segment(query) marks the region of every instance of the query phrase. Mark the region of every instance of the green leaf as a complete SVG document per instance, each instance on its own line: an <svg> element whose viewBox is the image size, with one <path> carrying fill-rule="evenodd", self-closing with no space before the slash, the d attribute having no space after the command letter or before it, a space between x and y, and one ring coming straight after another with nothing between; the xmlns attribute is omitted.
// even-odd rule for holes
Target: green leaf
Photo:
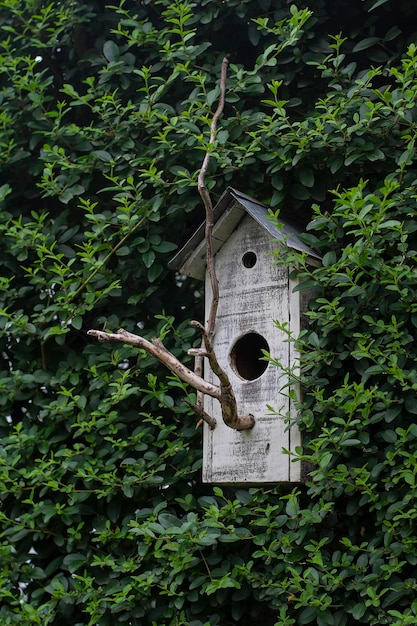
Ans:
<svg viewBox="0 0 417 626"><path fill-rule="evenodd" d="M153 263L153 265L148 269L147 276L150 283L151 283L158 279L161 275L163 273L164 267L162 264L158 263Z"/></svg>
<svg viewBox="0 0 417 626"><path fill-rule="evenodd" d="M330 463L333 457L332 453L328 452L327 452L323 454L320 459L320 466L322 469L326 469Z"/></svg>
<svg viewBox="0 0 417 626"><path fill-rule="evenodd" d="M380 42L382 40L378 37L369 37L362 40L357 44L353 48L352 52L358 52L367 49Z"/></svg>
<svg viewBox="0 0 417 626"><path fill-rule="evenodd" d="M385 430L382 434L382 436L383 440L389 443L394 443L397 441L398 437L395 431L391 430Z"/></svg>
<svg viewBox="0 0 417 626"><path fill-rule="evenodd" d="M342 154L332 156L330 160L329 158L330 167L330 171L333 175L334 174L342 168L344 162L344 158Z"/></svg>
<svg viewBox="0 0 417 626"><path fill-rule="evenodd" d="M83 322L83 317L81 316L77 316L73 318L72 317L71 323L74 328L78 330L79 330L82 328Z"/></svg>
<svg viewBox="0 0 417 626"><path fill-rule="evenodd" d="M323 266L326 267L330 266L335 264L336 260L336 255L334 251L329 251L323 256L322 261Z"/></svg>
<svg viewBox="0 0 417 626"><path fill-rule="evenodd" d="M356 620L360 620L364 615L366 611L366 607L365 603L361 602L357 602L354 606L352 610L352 617Z"/></svg>
<svg viewBox="0 0 417 626"><path fill-rule="evenodd" d="M401 227L401 222L400 222L397 220L386 220L380 224L380 228L388 228L388 229L392 228L396 228Z"/></svg>
<svg viewBox="0 0 417 626"><path fill-rule="evenodd" d="M166 241L162 241L162 242L158 244L153 246L153 250L157 252L162 253L172 252L172 251L177 249L179 245Z"/></svg>
<svg viewBox="0 0 417 626"><path fill-rule="evenodd" d="M404 404L405 408L409 413L414 414L412 415L417 414L417 397L409 396L405 399L405 400Z"/></svg>
<svg viewBox="0 0 417 626"><path fill-rule="evenodd" d="M156 256L154 251L153 250L149 250L145 252L144 252L142 256L142 259L144 264L146 268L150 268L153 263L154 263Z"/></svg>
<svg viewBox="0 0 417 626"><path fill-rule="evenodd" d="M327 610L321 611L317 616L317 625L320 626L332 626L336 623L337 625L341 624L341 620L340 617L335 619L334 614L334 612L328 609Z"/></svg>
<svg viewBox="0 0 417 626"><path fill-rule="evenodd" d="M301 183L306 187L310 188L314 186L314 181L315 181L313 169L304 167L299 172L298 177Z"/></svg>
<svg viewBox="0 0 417 626"><path fill-rule="evenodd" d="M120 53L119 48L115 42L110 40L109 40L104 43L103 48L103 53L106 58L109 62L113 62L118 61L120 57Z"/></svg>
<svg viewBox="0 0 417 626"><path fill-rule="evenodd" d="M361 446L361 442L359 439L349 438L350 439L346 439L342 440L340 445L343 447L360 446Z"/></svg>
<svg viewBox="0 0 417 626"><path fill-rule="evenodd" d="M100 149L101 150L94 150L92 153L95 157L102 161L107 163L113 161L112 156L108 151Z"/></svg>
<svg viewBox="0 0 417 626"><path fill-rule="evenodd" d="M71 553L64 557L63 562L63 568L67 570L72 573L76 571L82 567L85 567L86 563L86 555L81 553Z"/></svg>
<svg viewBox="0 0 417 626"><path fill-rule="evenodd" d="M298 623L302 625L304 624L308 624L315 620L318 614L318 610L315 606L311 606L303 609L299 615L298 619Z"/></svg>
<svg viewBox="0 0 417 626"><path fill-rule="evenodd" d="M131 253L131 249L127 246L123 246L119 248L118 248L116 252L117 256L129 256Z"/></svg>

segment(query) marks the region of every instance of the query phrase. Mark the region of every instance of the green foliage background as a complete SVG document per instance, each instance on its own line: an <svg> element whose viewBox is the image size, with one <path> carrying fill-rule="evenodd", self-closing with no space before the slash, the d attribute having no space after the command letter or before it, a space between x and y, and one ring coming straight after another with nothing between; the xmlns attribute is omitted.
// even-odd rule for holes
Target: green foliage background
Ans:
<svg viewBox="0 0 417 626"><path fill-rule="evenodd" d="M324 626L359 624L417 624L417 508L416 289L416 195L417 53L414 0L318 0L297 8L285 0L127 1L105 6L96 0L56 2L0 0L0 189L1 193L0 364L0 624L72 626L154 625L313 624ZM204 217L195 180L207 149L213 156L207 181L215 200L229 184L308 224L306 240L323 254L323 266L312 270L301 256L294 259L306 286L315 288L309 327L297 341L303 356L301 376L305 391L299 418L305 441L304 457L314 466L306 485L226 489L200 484L201 432L185 401L190 393L149 357L130 348L99 345L85 336L90 327L139 331L147 337L159 335L180 358L196 340L187 320L201 317L201 286L178 280L167 268L167 260ZM226 105L215 144L209 145L209 124L217 100L220 65L224 54L229 58Z"/></svg>

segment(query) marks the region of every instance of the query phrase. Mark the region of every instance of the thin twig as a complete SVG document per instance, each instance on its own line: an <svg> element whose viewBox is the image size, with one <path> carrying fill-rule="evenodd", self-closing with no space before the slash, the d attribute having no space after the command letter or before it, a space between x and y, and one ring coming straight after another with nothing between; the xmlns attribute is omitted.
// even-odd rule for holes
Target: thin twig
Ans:
<svg viewBox="0 0 417 626"><path fill-rule="evenodd" d="M216 419L209 415L202 407L187 400L186 401L186 402L194 411L199 417L209 425L212 430L216 427L217 422Z"/></svg>
<svg viewBox="0 0 417 626"><path fill-rule="evenodd" d="M222 413L222 418L226 425L235 430L248 430L254 427L255 421L254 416L250 414L244 415L238 415L237 404L232 385L227 374L219 364L209 336L204 326L197 321L192 321L191 324L194 327L199 329L202 335L206 355L209 361L213 373L218 377L220 384L221 394L218 399L221 405Z"/></svg>
<svg viewBox="0 0 417 626"><path fill-rule="evenodd" d="M226 373L218 362L211 342L214 332L219 299L219 286L215 266L213 239L212 233L214 224L213 205L209 192L205 184L205 178L210 160L210 146L215 142L218 121L223 111L225 100L228 60L224 57L221 67L219 102L210 126L210 132L209 147L206 152L198 177L198 190L204 204L206 216L205 228L206 264L211 286L211 300L206 329L196 321L191 324L198 328L202 334L202 345L200 351L195 360L195 369L201 377L203 352L207 355L212 371L218 378L220 383L221 395L219 399L222 410L222 416L225 423L230 427L237 430L244 430L252 428L255 422L253 415L238 416L237 404L231 383ZM197 402L198 412L203 410L203 400L202 393L197 393Z"/></svg>
<svg viewBox="0 0 417 626"><path fill-rule="evenodd" d="M129 332L124 329L120 329L115 333L108 333L104 331L96 330L91 330L87 331L88 335L96 337L99 341L106 342L117 342L126 344L141 348L160 361L174 373L178 375L181 380L190 384L193 388L201 390L205 394L212 396L219 399L221 394L221 390L219 386L213 384L195 375L196 374L184 365L170 352L165 347L159 339L155 338L150 341L138 335Z"/></svg>
<svg viewBox="0 0 417 626"><path fill-rule="evenodd" d="M208 423L211 428L215 428L216 420L205 412L203 405L203 394L214 397L220 402L223 419L226 425L235 430L247 430L253 428L255 420L251 414L238 416L236 399L228 376L218 363L212 344L219 298L219 287L215 269L214 253L212 233L213 227L213 207L210 195L205 184L205 179L210 159L210 146L205 155L198 179L198 189L204 205L206 214L205 239L206 245L206 262L211 284L212 297L207 324L207 329L198 322L192 322L192 325L198 328L202 334L202 341L201 348L192 350L195 357L195 367L193 372L181 363L172 353L168 351L159 339L155 338L149 341L139 336L122 329L113 334L97 330L89 330L87 334L97 337L100 341L113 342L119 342L145 349L148 353L156 358L181 379L192 386L197 392L197 404L192 406L197 414ZM225 97L228 60L225 57L222 62L221 70L219 103L210 125L210 144L214 144L218 120L223 112ZM213 384L203 379L203 369L202 365L204 356L208 358L212 370L219 380L220 385Z"/></svg>
<svg viewBox="0 0 417 626"><path fill-rule="evenodd" d="M205 235L206 251L206 262L212 289L212 297L207 326L207 333L211 337L214 331L215 322L219 298L219 288L215 268L213 244L212 234L213 226L213 207L210 195L205 184L205 178L210 160L210 149L208 149L205 155L198 177L198 190L204 204L206 215ZM211 122L209 144L213 144L215 140L217 125L219 119L223 111L225 98L228 61L225 57L221 64L220 93L218 106Z"/></svg>
<svg viewBox="0 0 417 626"><path fill-rule="evenodd" d="M206 217L205 228L206 262L211 284L212 295L207 325L209 335L213 336L219 299L219 287L215 268L213 242L212 234L213 226L213 207L211 198L205 183L205 178L210 160L210 150L208 149L205 155L198 177L198 190L204 205ZM209 143L212 144L215 140L217 125L219 119L223 111L225 98L228 61L225 57L221 65L220 88L220 93L218 105L210 126L210 136ZM198 376L203 376L203 356L197 355L195 359L194 371ZM203 410L203 396L201 392L197 392L197 404L199 410Z"/></svg>
<svg viewBox="0 0 417 626"><path fill-rule="evenodd" d="M141 348L157 359L172 372L195 389L215 398L220 402L222 409L222 415L226 424L235 430L246 430L252 428L254 424L253 415L237 416L236 403L231 386L226 384L216 385L198 376L178 360L163 344L159 338L155 338L150 341L138 335L129 332L120 328L116 333L109 333L98 330L89 330L87 334L94 337L103 342L117 342ZM202 409L197 408L198 415L207 421L212 429L217 422Z"/></svg>
<svg viewBox="0 0 417 626"><path fill-rule="evenodd" d="M204 356L207 356L212 370L215 375L219 378L221 385L229 385L230 383L229 379L226 373L219 364L214 350L209 336L207 331L201 323L194 320L190 322L190 325L198 329L202 334L203 343L205 348L204 352Z"/></svg>

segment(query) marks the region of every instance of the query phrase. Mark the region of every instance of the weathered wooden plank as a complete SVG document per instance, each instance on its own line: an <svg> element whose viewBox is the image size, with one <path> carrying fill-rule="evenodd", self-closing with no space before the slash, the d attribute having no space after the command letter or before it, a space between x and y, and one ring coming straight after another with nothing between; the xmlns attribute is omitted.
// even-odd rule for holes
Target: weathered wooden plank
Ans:
<svg viewBox="0 0 417 626"><path fill-rule="evenodd" d="M218 424L213 431L205 427L203 455L203 480L207 482L228 483L249 483L299 480L299 471L288 455L282 452L283 448L290 449L301 441L296 428L289 430L283 418L269 411L267 405L287 415L291 409L288 396L278 393L287 380L277 367L258 361L256 354L262 344L262 337L267 343L272 357L278 359L286 369L295 357L291 352L286 335L275 327L274 320L290 325L291 317L297 316L298 296L291 299L288 267L276 265L272 257L277 245L268 233L247 214L216 255L216 271L219 282L220 299L213 342L218 359L230 377L236 396L240 413L253 413L256 419L255 427L249 431L238 432L229 428L223 423L219 403L208 396L205 400L205 410L216 418ZM244 374L231 357L236 355L233 348L239 340L244 352L238 354L240 359L248 359L249 370L243 367ZM211 297L210 281L206 280L207 315ZM207 367L206 378L215 382L212 372ZM251 252L249 264L243 256ZM259 377L251 379L259 371ZM253 369L251 359L256 361Z"/></svg>

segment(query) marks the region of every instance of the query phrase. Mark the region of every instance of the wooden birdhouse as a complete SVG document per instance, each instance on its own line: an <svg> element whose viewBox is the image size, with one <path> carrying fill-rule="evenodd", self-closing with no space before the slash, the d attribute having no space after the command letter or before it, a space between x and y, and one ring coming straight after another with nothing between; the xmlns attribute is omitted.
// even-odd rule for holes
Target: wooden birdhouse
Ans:
<svg viewBox="0 0 417 626"><path fill-rule="evenodd" d="M264 359L264 350L285 367L291 366L296 360L293 344L287 341L287 336L275 326L274 319L286 324L292 335L298 336L303 306L301 292L293 291L295 285L290 277L290 267L279 265L273 255L281 244L307 253L314 260L320 258L297 238L297 231L285 222L281 231L271 220L266 206L232 188L228 188L214 208L213 239L217 279L219 283L219 301L213 345L218 360L231 379L239 410L255 417L255 425L251 430L238 431L228 427L222 420L219 401L205 395L204 411L216 418L217 424L214 430L204 423L203 458L203 478L204 482L223 483L296 482L301 480L301 463L294 463L287 451L293 451L300 443L300 434L295 422L290 428L283 416L293 412L287 391L279 391L286 385L288 375ZM189 276L205 281L206 318L211 300L211 286L206 269L206 256L203 224L171 262L170 266ZM205 367L204 378L212 382L218 382L209 368Z"/></svg>

